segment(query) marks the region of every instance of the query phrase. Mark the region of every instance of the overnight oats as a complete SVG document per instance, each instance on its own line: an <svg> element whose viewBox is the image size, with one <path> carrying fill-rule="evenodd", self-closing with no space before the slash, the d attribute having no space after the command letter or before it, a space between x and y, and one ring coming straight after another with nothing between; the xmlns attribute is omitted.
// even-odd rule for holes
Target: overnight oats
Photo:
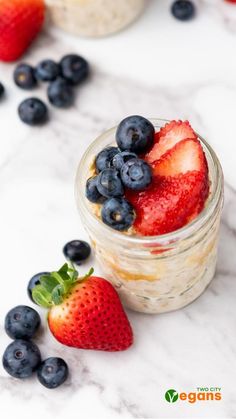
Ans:
<svg viewBox="0 0 236 419"><path fill-rule="evenodd" d="M107 35L121 30L137 18L144 8L146 0L46 0L51 20L56 25L67 31L77 35L97 37Z"/></svg>
<svg viewBox="0 0 236 419"><path fill-rule="evenodd" d="M123 120L119 126L108 131L94 141L85 154L79 166L76 179L76 198L81 220L89 234L98 261L106 277L116 288L126 306L137 311L149 313L161 313L181 308L195 300L205 289L212 279L215 272L220 219L223 202L223 177L220 164L213 150L192 128L188 122L176 121L148 120L140 116L131 116Z"/></svg>

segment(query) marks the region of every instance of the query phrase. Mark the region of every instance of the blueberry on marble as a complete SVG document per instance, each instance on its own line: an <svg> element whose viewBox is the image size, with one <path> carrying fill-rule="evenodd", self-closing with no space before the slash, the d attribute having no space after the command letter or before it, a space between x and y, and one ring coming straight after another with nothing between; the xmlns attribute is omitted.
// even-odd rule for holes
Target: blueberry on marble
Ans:
<svg viewBox="0 0 236 419"><path fill-rule="evenodd" d="M35 71L33 67L27 64L23 63L20 63L16 68L13 75L14 80L17 86L23 89L30 89L34 88L37 84L37 81L35 75Z"/></svg>
<svg viewBox="0 0 236 419"><path fill-rule="evenodd" d="M124 198L120 197L121 198L111 198L106 200L102 208L101 214L102 220L105 224L116 230L120 231L124 231L131 227L134 221L135 217L135 213L133 208L131 204Z"/></svg>
<svg viewBox="0 0 236 419"><path fill-rule="evenodd" d="M130 189L138 191L145 189L151 182L152 180L152 172L150 166L145 161L135 158L137 159L132 159L125 163L122 167L120 172L122 181L124 186Z"/></svg>
<svg viewBox="0 0 236 419"><path fill-rule="evenodd" d="M5 89L2 83L0 81L0 100L3 95L4 95Z"/></svg>
<svg viewBox="0 0 236 419"><path fill-rule="evenodd" d="M97 188L100 194L105 197L107 198L111 197L122 196L124 193L124 188L122 184L121 180L119 176L119 172L114 169L111 168L103 170L98 176L97 181Z"/></svg>
<svg viewBox="0 0 236 419"><path fill-rule="evenodd" d="M36 66L35 73L37 80L42 81L48 82L49 81L54 81L60 74L60 65L54 61L50 59L47 59L42 61Z"/></svg>
<svg viewBox="0 0 236 419"><path fill-rule="evenodd" d="M20 378L21 379L30 377L37 369L41 362L41 355L39 350L37 346L33 342L21 339L17 339L10 344L6 349L3 355L2 363L4 368L7 372L7 373L16 378Z"/></svg>
<svg viewBox="0 0 236 419"><path fill-rule="evenodd" d="M32 290L33 290L35 286L40 284L40 280L41 276L45 275L49 275L51 273L49 272L41 272L36 274L30 279L30 280L27 287L27 293L31 301L35 303L36 304L32 297Z"/></svg>
<svg viewBox="0 0 236 419"><path fill-rule="evenodd" d="M83 262L90 256L91 252L91 248L89 244L85 241L81 240L74 240L69 242L64 246L63 251L65 257L70 261L78 265L79 265Z"/></svg>
<svg viewBox="0 0 236 419"><path fill-rule="evenodd" d="M49 389L53 389L58 387L63 384L66 380L68 376L68 371L69 373L68 367L66 363L63 359L56 357L50 357L42 362L39 367L37 371L37 376L40 383L44 386Z"/></svg>
<svg viewBox="0 0 236 419"><path fill-rule="evenodd" d="M95 160L96 172L99 173L103 170L111 167L112 165L113 157L119 153L119 149L116 147L108 147L99 152Z"/></svg>
<svg viewBox="0 0 236 419"><path fill-rule="evenodd" d="M18 108L18 113L21 120L25 123L32 126L39 125L40 125L46 122L48 118L48 111L47 107L44 102L37 98L29 98L27 99L26 99L22 102L21 103Z"/></svg>
<svg viewBox="0 0 236 419"><path fill-rule="evenodd" d="M13 339L26 339L24 340L31 339L35 335L39 328L41 322L39 314L33 308L23 305L19 305L10 310L7 314L5 318L5 330L9 337Z"/></svg>
<svg viewBox="0 0 236 419"><path fill-rule="evenodd" d="M171 11L174 17L178 19L178 20L185 21L189 20L193 18L195 14L195 6L192 1L186 0L177 0L172 4Z"/></svg>
<svg viewBox="0 0 236 419"><path fill-rule="evenodd" d="M133 152L138 154L147 151L152 146L154 139L155 130L153 125L150 121L143 117L138 115L134 115L128 117L121 121L117 128L116 135L116 140L119 148L123 151L128 151Z"/></svg>
<svg viewBox="0 0 236 419"><path fill-rule="evenodd" d="M88 77L89 73L89 65L87 61L82 57L78 55L74 54L70 54L63 57L60 62L62 76L69 82L74 85L76 85L83 81Z"/></svg>
<svg viewBox="0 0 236 419"><path fill-rule="evenodd" d="M105 197L100 194L97 188L97 176L92 176L94 177L89 178L86 183L86 189L85 193L88 200L93 203L103 203L105 199Z"/></svg>
<svg viewBox="0 0 236 419"><path fill-rule="evenodd" d="M47 92L50 103L54 106L60 108L66 108L72 105L74 101L74 93L73 89L67 81L61 77L58 77L57 79L49 84Z"/></svg>
<svg viewBox="0 0 236 419"><path fill-rule="evenodd" d="M112 162L112 166L118 170L120 170L124 164L128 161L132 159L137 158L137 155L134 153L129 152L125 151L119 153L114 156Z"/></svg>

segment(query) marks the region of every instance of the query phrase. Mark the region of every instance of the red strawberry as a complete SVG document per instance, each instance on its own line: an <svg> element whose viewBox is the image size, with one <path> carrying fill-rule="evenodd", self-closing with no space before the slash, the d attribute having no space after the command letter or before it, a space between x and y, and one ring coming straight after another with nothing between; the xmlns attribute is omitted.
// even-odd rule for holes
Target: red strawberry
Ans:
<svg viewBox="0 0 236 419"><path fill-rule="evenodd" d="M17 60L25 51L40 31L44 20L45 6L43 0L0 0L0 60L8 62Z"/></svg>
<svg viewBox="0 0 236 419"><path fill-rule="evenodd" d="M179 174L184 174L190 171L195 171L193 170L204 172L202 173L207 174L207 165L205 155L199 140L195 139L187 139L179 142L172 148L167 152L158 160L152 163L153 174L157 176L175 176Z"/></svg>
<svg viewBox="0 0 236 419"><path fill-rule="evenodd" d="M32 293L33 298L36 303L44 307L49 308L48 319L49 328L56 339L64 345L85 349L89 349L109 351L119 351L127 349L133 342L133 336L130 324L121 304L118 294L110 283L101 277L90 276L91 272L83 278L78 278L78 272L71 268L66 263L58 272L54 272L48 275L41 276L40 281L40 285L36 285Z"/></svg>
<svg viewBox="0 0 236 419"><path fill-rule="evenodd" d="M133 205L136 212L136 219L134 225L137 233L146 236L150 236L164 234L177 230L187 224L190 220L193 213L200 212L203 208L206 199L208 195L209 186L208 185L208 180L204 173L200 171L193 171L181 174L171 177L160 176L154 177L153 181L149 188L139 193L131 191L127 191L126 196L130 203Z"/></svg>
<svg viewBox="0 0 236 419"><path fill-rule="evenodd" d="M193 130L188 121L183 122L181 121L171 121L163 127L155 138L155 143L150 152L145 156L145 160L150 163L161 158L162 154L163 155L180 141L189 138L197 138L196 134Z"/></svg>

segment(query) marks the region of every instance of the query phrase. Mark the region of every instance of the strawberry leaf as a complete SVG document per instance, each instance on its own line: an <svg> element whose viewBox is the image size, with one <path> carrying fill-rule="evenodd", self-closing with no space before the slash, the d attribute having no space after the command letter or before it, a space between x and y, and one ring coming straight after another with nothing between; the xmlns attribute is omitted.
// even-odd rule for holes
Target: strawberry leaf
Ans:
<svg viewBox="0 0 236 419"><path fill-rule="evenodd" d="M51 275L42 275L40 278L40 283L44 289L50 293L53 291L53 290L58 284L57 280Z"/></svg>
<svg viewBox="0 0 236 419"><path fill-rule="evenodd" d="M46 308L50 308L54 305L60 305L66 297L69 292L74 285L78 282L86 280L93 272L93 268L84 276L80 278L78 277L78 273L74 266L66 263L58 270L46 275L42 275L40 279L40 285L36 285L33 290L32 293L33 300L39 305Z"/></svg>
<svg viewBox="0 0 236 419"><path fill-rule="evenodd" d="M51 295L42 285L38 285L36 286L35 286L32 292L32 297L35 302L39 305L45 308L50 308L52 305Z"/></svg>
<svg viewBox="0 0 236 419"><path fill-rule="evenodd" d="M63 286L59 284L59 285L56 286L52 292L51 296L52 300L55 305L59 305L63 302L63 298L64 290Z"/></svg>

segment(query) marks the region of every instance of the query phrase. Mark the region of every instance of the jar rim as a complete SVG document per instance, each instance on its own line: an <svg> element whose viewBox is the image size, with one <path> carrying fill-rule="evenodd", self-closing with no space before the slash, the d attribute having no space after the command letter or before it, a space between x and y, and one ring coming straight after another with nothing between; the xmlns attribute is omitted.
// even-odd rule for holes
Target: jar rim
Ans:
<svg viewBox="0 0 236 419"><path fill-rule="evenodd" d="M85 162L89 163L89 159L93 153L94 148L97 146L102 139L107 138L116 133L117 125L104 132L95 139L89 146L83 155L78 166L75 183L75 195L78 209L80 213L85 212L90 217L90 221L94 223L94 226L103 230L105 234L112 234L112 239L119 241L123 245L127 244L134 245L144 245L148 246L155 245L161 246L190 237L208 221L212 216L217 205L223 194L222 188L223 184L223 174L220 162L215 152L208 142L196 132L197 135L203 147L209 165L211 158L211 189L207 204L194 220L181 228L169 233L152 236L137 236L124 234L124 233L113 229L102 222L93 212L85 195L83 186L82 188L78 186L81 182L81 173L83 173L83 167ZM148 118L153 124L155 128L161 128L162 126L171 121L164 119L158 118Z"/></svg>

